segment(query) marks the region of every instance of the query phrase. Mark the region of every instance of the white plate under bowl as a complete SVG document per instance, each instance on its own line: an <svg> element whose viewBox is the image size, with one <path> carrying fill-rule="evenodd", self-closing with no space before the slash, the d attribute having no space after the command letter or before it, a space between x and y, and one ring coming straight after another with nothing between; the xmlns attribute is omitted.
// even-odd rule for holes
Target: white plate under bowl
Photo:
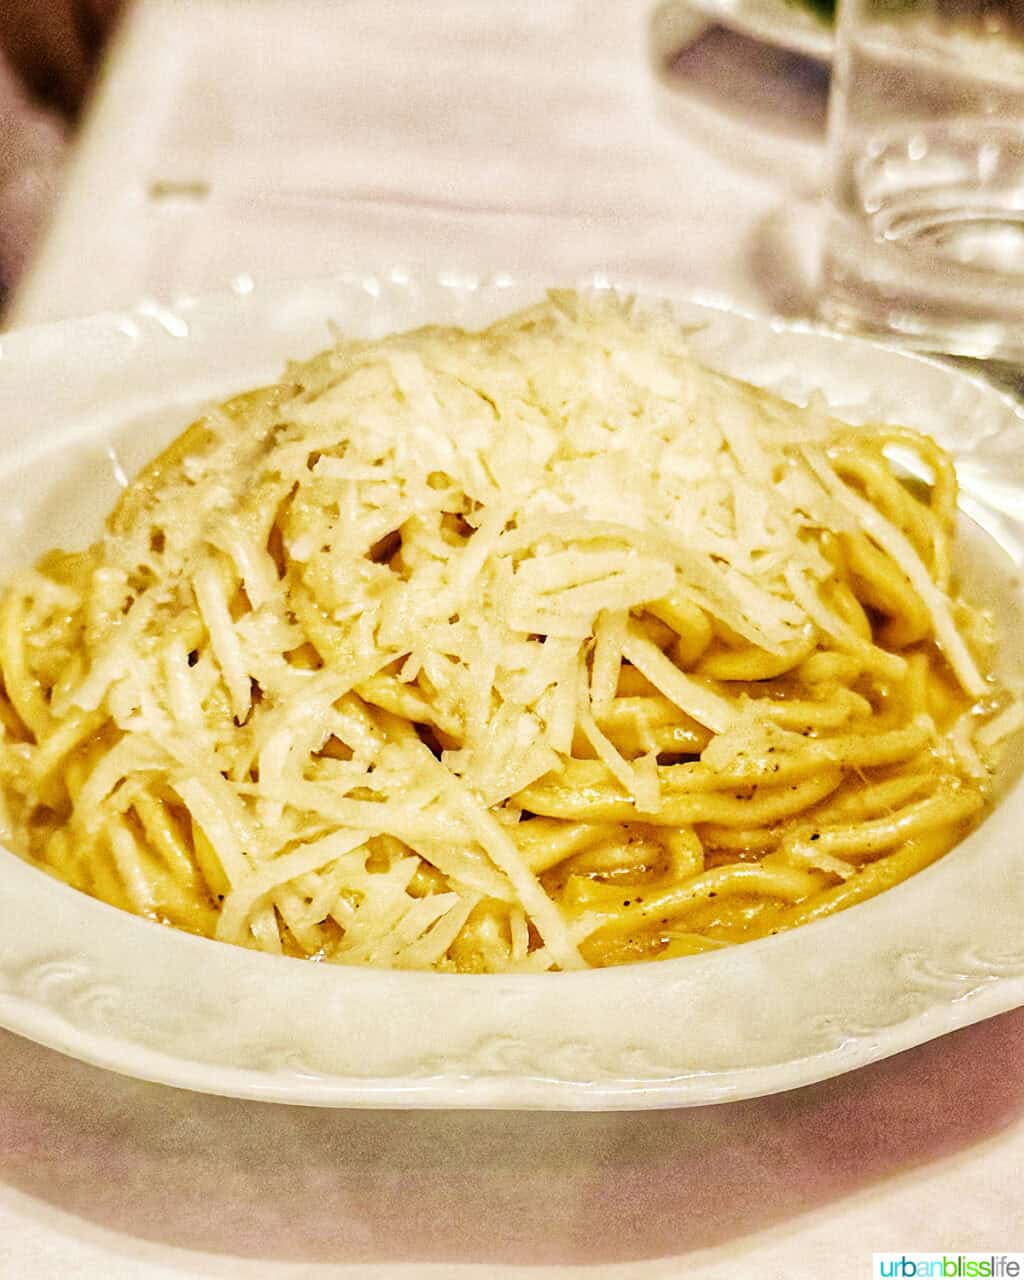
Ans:
<svg viewBox="0 0 1024 1280"><path fill-rule="evenodd" d="M848 1070L1024 1003L1024 787L1013 784L988 820L954 852L916 877L866 904L785 935L702 956L584 973L510 977L437 975L356 969L271 957L178 933L98 903L0 850L0 1025L75 1056L130 1075L220 1094L327 1106L630 1109L716 1102L788 1089ZM53 543L84 543L94 535L122 480L186 423L201 404L276 376L287 357L309 355L329 341L328 322L369 336L430 321L477 325L537 298L539 288L505 279L340 279L82 320L3 336L0 340L0 543L11 562L24 562ZM965 567L970 592L993 600L1015 649L1006 660L1021 666L1024 626L1019 566L1024 554L1024 423L1012 403L981 382L926 360L860 342L676 300L680 321L703 324L693 343L707 362L801 400L819 385L842 417L906 422L933 432L958 457L974 533Z"/></svg>

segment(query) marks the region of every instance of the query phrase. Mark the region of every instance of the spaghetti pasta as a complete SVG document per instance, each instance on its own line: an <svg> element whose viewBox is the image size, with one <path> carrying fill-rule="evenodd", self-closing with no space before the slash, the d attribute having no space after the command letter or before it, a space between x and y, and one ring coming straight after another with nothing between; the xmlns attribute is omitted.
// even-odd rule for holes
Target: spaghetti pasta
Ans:
<svg viewBox="0 0 1024 1280"><path fill-rule="evenodd" d="M699 366L670 316L623 301L558 294L479 333L429 328L376 341L347 341L287 371L279 385L232 399L191 426L125 490L100 540L84 552L53 552L11 579L0 602L0 788L6 840L17 852L87 893L161 923L269 952L347 963L479 972L541 972L686 955L790 929L870 897L945 854L982 815L1002 740L1022 722L1018 704L990 678L988 620L957 596L950 563L958 494L952 461L931 439L903 427L853 428L831 418L818 400L803 408ZM912 457L915 479L892 461Z"/></svg>

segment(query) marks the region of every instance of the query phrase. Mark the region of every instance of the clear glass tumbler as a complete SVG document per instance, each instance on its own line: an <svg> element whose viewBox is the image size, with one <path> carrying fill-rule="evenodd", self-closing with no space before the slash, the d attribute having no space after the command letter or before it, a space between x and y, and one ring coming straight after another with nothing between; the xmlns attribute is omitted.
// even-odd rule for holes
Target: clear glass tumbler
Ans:
<svg viewBox="0 0 1024 1280"><path fill-rule="evenodd" d="M898 340L919 348L982 358L1024 360L1024 0L840 0L829 114L831 197L823 254L821 313L833 324Z"/></svg>

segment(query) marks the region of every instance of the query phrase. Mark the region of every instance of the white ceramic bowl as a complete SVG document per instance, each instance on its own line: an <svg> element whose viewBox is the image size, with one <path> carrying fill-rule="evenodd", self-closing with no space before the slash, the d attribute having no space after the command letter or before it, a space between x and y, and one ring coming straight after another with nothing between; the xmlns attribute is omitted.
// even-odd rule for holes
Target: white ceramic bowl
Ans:
<svg viewBox="0 0 1024 1280"><path fill-rule="evenodd" d="M1024 1003L1024 788L1009 781L1000 804L980 829L937 865L866 904L797 931L715 953L648 965L563 975L483 977L373 971L274 958L177 933L95 902L0 850L0 1025L72 1055L135 1076L222 1094L330 1106L625 1109L706 1103L773 1092L834 1075ZM123 482L205 403L278 375L287 357L309 355L329 342L328 321L370 336L431 321L477 325L535 299L539 288L504 278L415 281L395 279L342 279L104 316L11 334L0 339L0 532L6 560L23 563L52 544L83 544L94 535ZM676 300L680 320L702 325L693 342L707 362L799 400L820 385L841 417L906 422L934 433L958 457L972 533L963 567L971 592L991 601L1004 620L1007 664L1024 669L1020 565L1024 557L1024 418L1011 402L988 386L938 364L872 345Z"/></svg>

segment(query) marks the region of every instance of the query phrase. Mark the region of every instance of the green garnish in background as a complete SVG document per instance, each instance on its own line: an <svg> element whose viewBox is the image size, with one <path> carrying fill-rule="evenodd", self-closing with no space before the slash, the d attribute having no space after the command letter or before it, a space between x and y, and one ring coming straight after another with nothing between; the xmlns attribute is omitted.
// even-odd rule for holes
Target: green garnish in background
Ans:
<svg viewBox="0 0 1024 1280"><path fill-rule="evenodd" d="M799 3L804 7L809 8L824 20L830 22L834 19L835 11L835 0L793 0L794 3Z"/></svg>

